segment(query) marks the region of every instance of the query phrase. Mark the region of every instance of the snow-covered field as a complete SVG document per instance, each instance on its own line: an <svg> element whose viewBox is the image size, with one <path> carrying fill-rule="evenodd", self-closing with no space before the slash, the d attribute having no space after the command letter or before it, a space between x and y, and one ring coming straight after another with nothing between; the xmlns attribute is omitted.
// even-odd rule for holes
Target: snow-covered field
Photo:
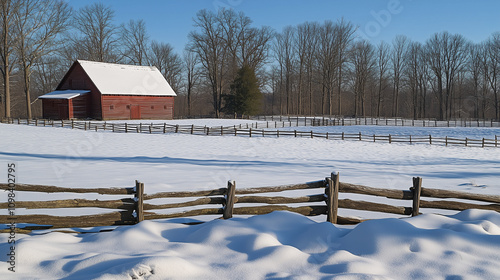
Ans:
<svg viewBox="0 0 500 280"><path fill-rule="evenodd" d="M500 279L500 213L485 211L471 210L449 216L429 214L436 211L421 209L425 214L416 218L396 219L377 214L341 209L339 215L389 218L366 222L356 226L336 226L324 222L325 216L310 218L284 212L255 217L237 217L230 220L217 220L194 226L178 225L177 220L149 221L104 233L79 235L59 233L16 235L16 273L9 272L7 234L0 234L0 279L154 279L388 279ZM320 180L334 171L340 172L340 181L384 188L408 189L414 176L423 177L423 187L458 190L486 194L500 194L500 149L378 143L301 138L254 138L227 136L168 135L77 131L65 128L34 127L0 124L0 178L7 178L7 163L16 162L18 182L69 187L132 187L136 179L145 183L145 192L212 189L224 187L228 179L235 180L238 188L271 186ZM358 132L381 135L391 134L449 136L464 138L493 138L500 133L499 128L429 128L355 126L351 127L304 127L304 130ZM68 198L103 198L98 195L17 193L17 201ZM183 124L206 125L210 126L240 124L240 120L181 120ZM17 214L44 213L62 215L54 210L36 210L16 209ZM82 215L82 209L64 211L64 215ZM2 193L0 201L7 201L6 193ZM89 215L98 209L85 209Z"/></svg>

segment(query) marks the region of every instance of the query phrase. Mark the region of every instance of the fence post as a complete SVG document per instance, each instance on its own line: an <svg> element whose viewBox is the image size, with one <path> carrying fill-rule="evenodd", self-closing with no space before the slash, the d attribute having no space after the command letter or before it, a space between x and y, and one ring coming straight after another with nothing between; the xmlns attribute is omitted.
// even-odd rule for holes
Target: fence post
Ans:
<svg viewBox="0 0 500 280"><path fill-rule="evenodd" d="M221 126L221 136L223 136L223 126Z"/></svg>
<svg viewBox="0 0 500 280"><path fill-rule="evenodd" d="M191 134L194 134L194 124L192 124L191 129Z"/></svg>
<svg viewBox="0 0 500 280"><path fill-rule="evenodd" d="M412 215L412 217L415 216L419 215L419 211L420 197L421 192L422 178L420 177L413 177L413 186L411 189L413 193Z"/></svg>
<svg viewBox="0 0 500 280"><path fill-rule="evenodd" d="M343 131L342 134L342 140L345 140L345 135Z"/></svg>
<svg viewBox="0 0 500 280"><path fill-rule="evenodd" d="M448 146L448 138L449 137L445 136L445 146Z"/></svg>
<svg viewBox="0 0 500 280"><path fill-rule="evenodd" d="M249 137L252 137L252 128L249 128Z"/></svg>
<svg viewBox="0 0 500 280"><path fill-rule="evenodd" d="M136 190L134 195L136 207L136 222L138 223L144 220L143 201L144 187L144 183L140 183L140 182L136 180Z"/></svg>
<svg viewBox="0 0 500 280"><path fill-rule="evenodd" d="M128 125L125 121L125 133L128 133Z"/></svg>
<svg viewBox="0 0 500 280"><path fill-rule="evenodd" d="M482 146L484 149L485 145L485 138L483 138L482 141Z"/></svg>
<svg viewBox="0 0 500 280"><path fill-rule="evenodd" d="M497 135L495 135L495 147L497 147L498 140L497 139Z"/></svg>
<svg viewBox="0 0 500 280"><path fill-rule="evenodd" d="M465 141L465 146L468 146L468 139L466 136Z"/></svg>
<svg viewBox="0 0 500 280"><path fill-rule="evenodd" d="M175 133L178 133L179 129L179 125L177 124L175 128Z"/></svg>
<svg viewBox="0 0 500 280"><path fill-rule="evenodd" d="M363 140L362 139L362 135L360 131L359 133L359 141Z"/></svg>
<svg viewBox="0 0 500 280"><path fill-rule="evenodd" d="M391 142L392 144L392 137L390 133L388 139L390 144Z"/></svg>
<svg viewBox="0 0 500 280"><path fill-rule="evenodd" d="M429 135L429 144L433 145L432 144L432 137L433 136Z"/></svg>
<svg viewBox="0 0 500 280"><path fill-rule="evenodd" d="M235 181L228 181L227 188L226 198L226 202L223 211L223 219L227 219L232 218L233 214L233 210L235 199Z"/></svg>
<svg viewBox="0 0 500 280"><path fill-rule="evenodd" d="M328 185L326 191L325 189L327 196L327 221L332 223L335 224L337 223L338 201L339 183L339 173L331 173L331 177L327 179Z"/></svg>

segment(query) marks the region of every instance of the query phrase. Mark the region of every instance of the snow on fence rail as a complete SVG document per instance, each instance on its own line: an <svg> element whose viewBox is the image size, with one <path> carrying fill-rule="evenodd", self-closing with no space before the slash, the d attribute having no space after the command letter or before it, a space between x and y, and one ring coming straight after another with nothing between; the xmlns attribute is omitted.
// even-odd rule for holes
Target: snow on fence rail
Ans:
<svg viewBox="0 0 500 280"><path fill-rule="evenodd" d="M423 143L425 144L449 146L456 145L474 147L499 147L499 137L496 135L490 139L486 138L479 139L443 137L403 135L371 135L359 133L337 133L308 131L290 130L281 130L277 129L277 122L261 124L257 122L253 124L226 126L216 126L212 127L189 125L175 125L164 123L111 123L94 121L56 120L45 120L9 119L7 123L16 124L58 127L65 127L75 129L94 131L108 131L120 133L143 133L154 134L177 133L199 135L217 135L222 136L226 135L256 137L296 137L319 138L334 140L355 140L369 142L402 143L413 144ZM266 128L258 128L264 125Z"/></svg>
<svg viewBox="0 0 500 280"><path fill-rule="evenodd" d="M145 220L163 219L207 215L216 215L228 220L234 215L259 215L277 211L289 211L308 216L326 215L326 221L341 224L356 224L365 220L351 217L342 217L337 214L339 208L395 214L408 217L419 215L422 208L442 209L460 211L468 209L482 209L500 212L500 195L486 195L427 188L422 188L422 178L413 177L412 186L409 190L385 189L339 182L339 175L332 172L332 175L322 180L299 184L268 187L237 189L234 181L229 181L227 187L211 190L176 192L164 192L152 194L144 194L144 184L137 181L135 188L95 188L89 189L34 185L16 185L16 191L44 192L51 193L63 192L78 193L94 193L110 195L135 195L133 197L110 200L96 200L74 199L47 201L15 201L15 207L28 209L97 207L118 210L112 213L71 217L44 215L19 215L14 217L17 224L25 223L34 225L28 225L23 228L18 228L18 232L28 232L37 229L106 226L129 225ZM413 201L406 206L398 206L366 201L346 199L339 199L340 193L349 193L380 197L396 200ZM322 191L300 196L276 196L276 193L288 192L298 190L320 190ZM145 202L167 198L182 198L181 202L162 204ZM0 214L0 222L7 224L12 221L12 216ZM173 209L172 213L157 213L151 211ZM1 210L12 206L7 203L0 203ZM8 189L8 184L0 184L0 189ZM423 197L435 199L429 201L420 199ZM462 202L464 199L473 202L479 203ZM254 206L239 206L244 204ZM436 200L438 198L447 200Z"/></svg>

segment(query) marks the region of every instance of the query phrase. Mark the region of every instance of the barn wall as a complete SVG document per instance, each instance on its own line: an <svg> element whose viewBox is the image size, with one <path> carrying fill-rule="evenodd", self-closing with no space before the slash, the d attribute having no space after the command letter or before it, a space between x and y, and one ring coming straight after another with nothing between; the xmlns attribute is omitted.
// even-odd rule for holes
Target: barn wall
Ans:
<svg viewBox="0 0 500 280"><path fill-rule="evenodd" d="M72 108L73 113L72 117L82 119L87 118L90 114L90 102L91 96L90 94L86 94L72 99Z"/></svg>
<svg viewBox="0 0 500 280"><path fill-rule="evenodd" d="M138 104L140 108L140 115L141 119L173 119L173 115L174 97L170 96L167 97L163 96L131 96L109 95L102 95L102 106L103 119L131 119L131 107Z"/></svg>
<svg viewBox="0 0 500 280"><path fill-rule="evenodd" d="M84 98L88 103L88 108L86 108L87 115L83 115L83 108L81 102L77 100L78 106L77 104L78 109L75 118L85 118L90 117L96 119L102 119L101 102L101 95L99 91L95 86L83 69L78 63L75 63L70 69L61 82L56 90L65 90L69 89L78 90L90 90L90 96Z"/></svg>
<svg viewBox="0 0 500 280"><path fill-rule="evenodd" d="M43 115L44 118L49 119L67 119L69 118L68 111L68 100L66 99L42 99Z"/></svg>

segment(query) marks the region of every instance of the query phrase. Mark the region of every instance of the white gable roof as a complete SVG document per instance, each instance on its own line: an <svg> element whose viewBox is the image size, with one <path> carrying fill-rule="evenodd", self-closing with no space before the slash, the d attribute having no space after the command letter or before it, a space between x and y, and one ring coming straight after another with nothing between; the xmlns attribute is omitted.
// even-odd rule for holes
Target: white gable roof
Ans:
<svg viewBox="0 0 500 280"><path fill-rule="evenodd" d="M58 90L54 91L38 97L40 99L71 99L85 94L91 92L88 90Z"/></svg>
<svg viewBox="0 0 500 280"><path fill-rule="evenodd" d="M152 66L141 66L118 64L78 60L79 63L98 89L104 95L139 95L162 96L177 96L168 83L156 67Z"/></svg>

